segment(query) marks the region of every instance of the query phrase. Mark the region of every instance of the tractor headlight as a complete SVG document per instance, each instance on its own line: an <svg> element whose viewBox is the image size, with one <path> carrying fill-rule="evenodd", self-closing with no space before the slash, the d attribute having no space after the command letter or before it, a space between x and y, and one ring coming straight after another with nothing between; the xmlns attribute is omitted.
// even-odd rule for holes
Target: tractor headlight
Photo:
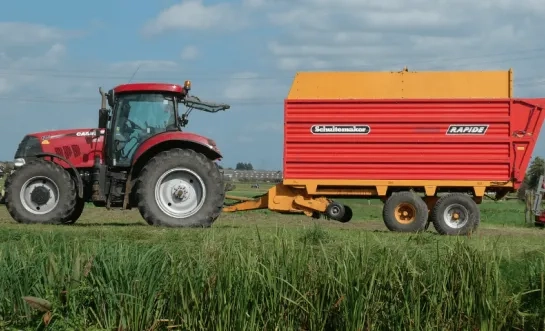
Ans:
<svg viewBox="0 0 545 331"><path fill-rule="evenodd" d="M14 161L14 167L16 168L23 167L21 166L25 165L25 159L23 158L16 158Z"/></svg>

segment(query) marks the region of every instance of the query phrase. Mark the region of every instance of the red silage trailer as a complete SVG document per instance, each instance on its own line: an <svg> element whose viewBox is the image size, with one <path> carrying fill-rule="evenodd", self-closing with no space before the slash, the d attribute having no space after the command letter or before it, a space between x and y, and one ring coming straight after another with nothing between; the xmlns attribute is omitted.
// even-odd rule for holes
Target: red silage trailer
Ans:
<svg viewBox="0 0 545 331"><path fill-rule="evenodd" d="M369 86L370 91L361 93L354 81L343 90L329 91L325 82L297 77L284 106L284 181L272 188L262 197L227 207L223 210L232 211L265 208L281 212L301 212L314 217L324 214L330 218L345 222L351 220L352 212L348 206L335 202L333 198L379 198L384 202L383 219L387 228L393 231L415 232L424 230L431 222L440 234L464 234L476 229L480 221L479 205L487 192L493 192L498 200L521 185L544 119L545 98L523 99L511 97L512 74L510 70L505 76L508 83L502 84L491 77L498 72L487 73L461 72L453 79L453 73L441 73L443 78L427 79L428 86L415 87L416 81L423 85L421 76L407 76L399 81L399 90L394 89L388 75L384 87ZM487 79L497 82L497 89L477 88ZM449 88L447 82L459 89ZM421 97L429 92L430 98ZM413 79L409 87L404 84Z"/></svg>

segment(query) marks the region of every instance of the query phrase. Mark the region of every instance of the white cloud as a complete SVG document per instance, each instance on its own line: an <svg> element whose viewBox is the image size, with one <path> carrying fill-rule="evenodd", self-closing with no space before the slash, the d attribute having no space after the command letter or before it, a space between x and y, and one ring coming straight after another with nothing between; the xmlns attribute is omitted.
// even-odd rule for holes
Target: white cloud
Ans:
<svg viewBox="0 0 545 331"><path fill-rule="evenodd" d="M0 95L9 93L11 91L11 87L7 79L5 78L0 78Z"/></svg>
<svg viewBox="0 0 545 331"><path fill-rule="evenodd" d="M143 72L154 72L169 71L173 69L179 68L179 64L173 61L165 60L134 60L132 61L128 61L116 62L109 65L111 70L117 72L133 73L138 69L138 73Z"/></svg>
<svg viewBox="0 0 545 331"><path fill-rule="evenodd" d="M242 72L231 75L231 78L226 83L223 94L224 97L230 100L243 101L259 100L265 104L275 101L281 103L286 92L284 84L279 84L278 80L274 77L261 76L254 72Z"/></svg>
<svg viewBox="0 0 545 331"><path fill-rule="evenodd" d="M320 69L335 70L399 70L406 65L412 70L441 69L502 69L515 68L515 77L535 75L535 67L543 67L544 58L538 52L514 53L523 49L545 47L545 43L535 27L540 25L545 9L540 0L502 0L498 1L442 0L294 0L278 2L276 9L268 12L269 22L282 31L275 39L269 41L268 46L278 69L291 71Z"/></svg>
<svg viewBox="0 0 545 331"><path fill-rule="evenodd" d="M224 91L224 97L233 100L238 100L253 99L262 97L263 90L259 88L255 81L259 76L257 73L249 72L244 72L240 73L234 74L228 82L226 87Z"/></svg>
<svg viewBox="0 0 545 331"><path fill-rule="evenodd" d="M267 4L267 0L243 0L243 5L247 7L253 8L257 8L265 6Z"/></svg>
<svg viewBox="0 0 545 331"><path fill-rule="evenodd" d="M262 122L255 125L250 126L249 129L253 131L266 132L273 132L278 133L283 131L284 127L284 123L281 121L270 121L268 122Z"/></svg>
<svg viewBox="0 0 545 331"><path fill-rule="evenodd" d="M187 45L189 46L184 47L180 55L183 60L192 60L198 57L199 53L199 51L197 47L192 45Z"/></svg>
<svg viewBox="0 0 545 331"><path fill-rule="evenodd" d="M182 29L206 30L216 28L227 29L231 29L243 26L244 22L235 7L230 3L220 3L212 5L205 5L203 0L182 0L182 1L160 12L158 16L145 24L143 32L146 36L155 35L163 32Z"/></svg>
<svg viewBox="0 0 545 331"><path fill-rule="evenodd" d="M51 43L60 42L68 38L79 35L79 32L65 30L58 28L39 24L20 22L0 22L0 47L6 47L10 45L32 45L42 43Z"/></svg>
<svg viewBox="0 0 545 331"><path fill-rule="evenodd" d="M58 65L63 62L66 54L66 49L64 45L56 43L49 47L46 51L41 54L33 55L26 55L19 58L14 58L9 56L4 52L0 52L0 65L3 77L0 81L0 94L4 94L16 92L20 89L34 89L41 88L48 92L58 84L52 84L53 78L40 75L40 72L53 69Z"/></svg>

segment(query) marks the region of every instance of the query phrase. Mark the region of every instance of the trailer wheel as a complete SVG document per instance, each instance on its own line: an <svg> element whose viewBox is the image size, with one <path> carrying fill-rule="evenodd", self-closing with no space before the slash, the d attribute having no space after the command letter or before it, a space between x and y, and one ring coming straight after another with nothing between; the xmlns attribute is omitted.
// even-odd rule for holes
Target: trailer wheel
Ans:
<svg viewBox="0 0 545 331"><path fill-rule="evenodd" d="M60 166L52 162L41 159L37 159L14 172L10 177L9 183L6 194L6 206L8 211L14 220L21 223L61 224L63 220L67 219L74 209L76 202L76 188L73 180L68 172Z"/></svg>
<svg viewBox="0 0 545 331"><path fill-rule="evenodd" d="M352 218L353 217L353 213L352 209L348 206L345 205L344 207L345 209L345 213L343 217L341 218L340 222L345 223L349 222Z"/></svg>
<svg viewBox="0 0 545 331"><path fill-rule="evenodd" d="M329 218L337 221L341 221L346 214L346 208L344 205L337 202L332 202L327 205L327 207L325 213Z"/></svg>
<svg viewBox="0 0 545 331"><path fill-rule="evenodd" d="M383 208L383 220L386 226L390 231L401 232L417 232L424 231L428 218L428 209L426 203L418 196L412 192L404 192L395 193L387 199Z"/></svg>
<svg viewBox="0 0 545 331"><path fill-rule="evenodd" d="M216 164L203 155L192 150L182 149L173 149L160 153L151 159L143 169L138 179L137 188L137 194L138 208L143 218L150 224L158 226L177 227L210 227L222 212L225 194L223 178Z"/></svg>
<svg viewBox="0 0 545 331"><path fill-rule="evenodd" d="M449 193L439 199L432 211L432 218L434 226L437 232L444 235L465 235L477 229L480 219L480 209L473 199L468 195L461 193Z"/></svg>

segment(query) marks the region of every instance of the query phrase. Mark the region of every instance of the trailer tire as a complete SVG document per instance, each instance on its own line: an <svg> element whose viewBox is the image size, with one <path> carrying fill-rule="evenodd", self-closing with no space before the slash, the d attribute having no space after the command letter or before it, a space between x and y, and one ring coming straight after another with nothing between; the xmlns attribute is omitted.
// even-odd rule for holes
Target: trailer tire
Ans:
<svg viewBox="0 0 545 331"><path fill-rule="evenodd" d="M16 222L27 224L37 223L42 224L62 224L63 220L67 219L74 209L76 202L77 193L75 184L68 171L55 163L41 159L38 159L23 166L13 173L10 177L6 192L6 206L9 213ZM41 210L42 205L49 209L45 211ZM40 207L31 208L31 203ZM41 185L36 182L41 180Z"/></svg>
<svg viewBox="0 0 545 331"><path fill-rule="evenodd" d="M386 226L390 231L401 232L420 232L425 230L425 227L428 220L428 209L425 201L413 192L406 191L404 192L395 193L386 200L383 209L383 220Z"/></svg>
<svg viewBox="0 0 545 331"><path fill-rule="evenodd" d="M202 154L189 149L181 149L177 148L161 152L148 161L137 180L137 189L136 196L139 210L141 215L150 225L170 227L210 227L221 214L225 197L223 177L215 163Z"/></svg>
<svg viewBox="0 0 545 331"><path fill-rule="evenodd" d="M449 193L439 199L434 207L432 211L432 218L434 226L437 232L443 235L464 235L472 232L476 230L480 222L480 208L471 197L466 194L460 193ZM459 225L458 221L451 219L452 218L462 217L461 225ZM457 217L450 214L455 213L456 211Z"/></svg>
<svg viewBox="0 0 545 331"><path fill-rule="evenodd" d="M341 223L345 223L349 222L352 219L353 215L353 211L350 206L345 205L344 208L345 208L345 212L343 216L340 221Z"/></svg>
<svg viewBox="0 0 545 331"><path fill-rule="evenodd" d="M344 205L340 203L336 202L333 201L327 205L325 213L328 218L338 221L341 221L346 214L346 209Z"/></svg>

